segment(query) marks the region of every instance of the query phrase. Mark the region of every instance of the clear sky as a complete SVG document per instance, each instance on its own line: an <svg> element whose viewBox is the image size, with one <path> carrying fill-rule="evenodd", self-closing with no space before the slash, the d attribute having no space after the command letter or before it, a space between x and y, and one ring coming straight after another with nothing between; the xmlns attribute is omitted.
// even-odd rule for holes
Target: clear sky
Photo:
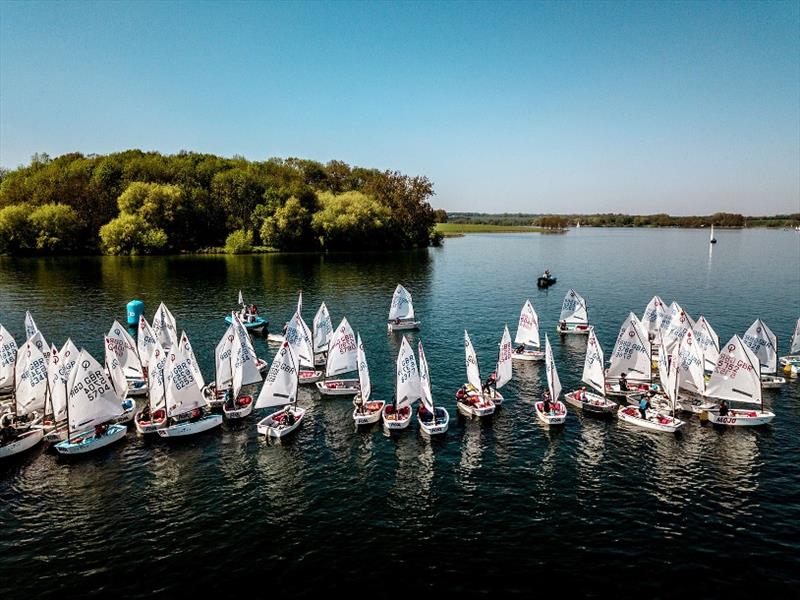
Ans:
<svg viewBox="0 0 800 600"><path fill-rule="evenodd" d="M800 1L778 2L400 3L12 2L0 0L0 165L10 168L29 161L32 153L105 153L134 147L171 153L184 149L257 159L294 156L425 174L436 184L433 205L450 210L546 212L607 212L697 214L726 211L760 214L800 211Z"/></svg>

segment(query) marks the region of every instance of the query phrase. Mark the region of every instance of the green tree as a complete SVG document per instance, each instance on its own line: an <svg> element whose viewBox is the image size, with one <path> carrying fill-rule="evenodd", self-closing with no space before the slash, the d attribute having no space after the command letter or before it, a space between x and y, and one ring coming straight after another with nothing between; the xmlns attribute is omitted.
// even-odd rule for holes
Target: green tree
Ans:
<svg viewBox="0 0 800 600"><path fill-rule="evenodd" d="M114 255L125 254L154 254L163 250L167 245L168 240L167 235L164 231L151 225L140 216L123 212L119 217L102 226L100 230L101 248L105 253Z"/></svg>
<svg viewBox="0 0 800 600"><path fill-rule="evenodd" d="M313 215L312 223L322 248L329 249L379 248L386 246L386 234L392 211L379 201L360 192L353 192L336 195L326 191L319 195L320 210Z"/></svg>
<svg viewBox="0 0 800 600"><path fill-rule="evenodd" d="M26 204L17 204L0 209L0 253L16 254L31 250L35 244L35 235L32 226L28 217L32 209Z"/></svg>
<svg viewBox="0 0 800 600"><path fill-rule="evenodd" d="M290 197L284 205L276 210L273 215L264 219L260 232L262 241L265 245L284 250L309 250L314 242L312 227L312 212L304 206L298 198Z"/></svg>
<svg viewBox="0 0 800 600"><path fill-rule="evenodd" d="M252 252L252 233L244 229L240 229L233 232L226 238L225 247L227 254L242 254Z"/></svg>
<svg viewBox="0 0 800 600"><path fill-rule="evenodd" d="M29 217L36 240L35 245L37 250L51 253L72 251L80 247L83 228L77 213L73 208L64 204L46 204L36 208Z"/></svg>

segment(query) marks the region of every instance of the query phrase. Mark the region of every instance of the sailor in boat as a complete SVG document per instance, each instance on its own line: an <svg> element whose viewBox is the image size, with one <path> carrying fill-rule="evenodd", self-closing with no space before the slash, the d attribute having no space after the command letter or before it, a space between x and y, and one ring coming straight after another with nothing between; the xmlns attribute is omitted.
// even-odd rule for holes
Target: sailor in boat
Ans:
<svg viewBox="0 0 800 600"><path fill-rule="evenodd" d="M290 408L288 406L285 413L285 417L282 420L281 425L284 427L289 427L293 426L295 422L295 418Z"/></svg>
<svg viewBox="0 0 800 600"><path fill-rule="evenodd" d="M232 388L227 388L224 393L224 405L226 409L230 411L234 409L234 400L233 395Z"/></svg>
<svg viewBox="0 0 800 600"><path fill-rule="evenodd" d="M720 404L719 409L719 416L727 416L729 413L729 408L727 402L723 399Z"/></svg>
<svg viewBox="0 0 800 600"><path fill-rule="evenodd" d="M0 445L8 444L14 441L17 436L17 432L13 426L11 417L8 414L3 416L2 422L2 426L0 429Z"/></svg>
<svg viewBox="0 0 800 600"><path fill-rule="evenodd" d="M471 403L469 401L466 384L463 384L456 393L457 402L461 402L467 404Z"/></svg>
<svg viewBox="0 0 800 600"><path fill-rule="evenodd" d="M647 409L651 408L650 400L650 391L649 393L641 398L639 405L639 409L642 419L647 420Z"/></svg>
<svg viewBox="0 0 800 600"><path fill-rule="evenodd" d="M485 394L489 394L493 399L496 391L496 384L497 376L496 372L492 372L488 377L486 381L483 386L482 391Z"/></svg>
<svg viewBox="0 0 800 600"><path fill-rule="evenodd" d="M549 391L545 391L543 395L543 412L546 414L552 414L552 406L550 400L550 395Z"/></svg>
<svg viewBox="0 0 800 600"><path fill-rule="evenodd" d="M626 372L625 374L624 372L620 374L619 383L619 387L620 391L628 391L628 385L626 377Z"/></svg>
<svg viewBox="0 0 800 600"><path fill-rule="evenodd" d="M360 392L354 397L354 402L356 409L357 414L364 415L364 404L363 399Z"/></svg>
<svg viewBox="0 0 800 600"><path fill-rule="evenodd" d="M587 400L586 390L585 386L583 386L576 392L575 396L578 401L582 402L586 402Z"/></svg>
<svg viewBox="0 0 800 600"><path fill-rule="evenodd" d="M108 424L106 423L102 423L104 424L99 424L95 425L95 438L99 439L103 437L106 433L108 429Z"/></svg>
<svg viewBox="0 0 800 600"><path fill-rule="evenodd" d="M559 328L563 331L566 331L567 329L567 325L565 320L561 320L559 324Z"/></svg>
<svg viewBox="0 0 800 600"><path fill-rule="evenodd" d="M151 422L150 407L148 403L147 405L145 405L141 413L140 419L140 422Z"/></svg>

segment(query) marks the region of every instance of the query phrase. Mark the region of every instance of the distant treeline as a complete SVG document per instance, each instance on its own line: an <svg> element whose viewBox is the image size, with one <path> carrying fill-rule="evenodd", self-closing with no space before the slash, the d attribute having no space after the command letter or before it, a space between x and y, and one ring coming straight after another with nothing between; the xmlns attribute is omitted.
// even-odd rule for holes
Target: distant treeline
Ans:
<svg viewBox="0 0 800 600"><path fill-rule="evenodd" d="M692 228L707 227L713 224L719 227L771 227L780 228L800 225L800 213L770 216L746 217L740 214L728 213L717 213L706 216L672 216L665 214L643 215L630 215L615 213L584 215L549 215L522 213L503 213L497 214L462 212L450 212L445 215L445 222L467 224L485 224L509 226L516 225L537 226L554 228L572 226L578 223L582 226L599 227L679 227ZM441 211L437 211L437 220L442 218Z"/></svg>
<svg viewBox="0 0 800 600"><path fill-rule="evenodd" d="M52 159L45 154L35 155L29 165L12 170L0 170L0 254L53 254L99 252L114 254L145 254L201 250L224 246L230 252L247 252L256 245L282 250L332 250L423 248L442 239L435 231L435 214L428 201L434 190L428 178L353 166L340 161L320 162L296 158L249 161L241 157L225 158L213 155L184 152L173 155L133 150L106 155L68 154Z"/></svg>

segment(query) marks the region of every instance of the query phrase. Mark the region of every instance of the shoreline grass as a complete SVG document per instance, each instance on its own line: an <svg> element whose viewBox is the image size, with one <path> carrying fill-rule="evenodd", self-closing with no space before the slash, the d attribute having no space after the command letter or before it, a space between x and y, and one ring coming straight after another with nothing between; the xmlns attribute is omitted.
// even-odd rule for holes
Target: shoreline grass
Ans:
<svg viewBox="0 0 800 600"><path fill-rule="evenodd" d="M531 226L513 226L482 224L441 223L440 223L436 223L436 231L447 237L455 237L463 235L467 233L538 233L547 232L546 228Z"/></svg>

